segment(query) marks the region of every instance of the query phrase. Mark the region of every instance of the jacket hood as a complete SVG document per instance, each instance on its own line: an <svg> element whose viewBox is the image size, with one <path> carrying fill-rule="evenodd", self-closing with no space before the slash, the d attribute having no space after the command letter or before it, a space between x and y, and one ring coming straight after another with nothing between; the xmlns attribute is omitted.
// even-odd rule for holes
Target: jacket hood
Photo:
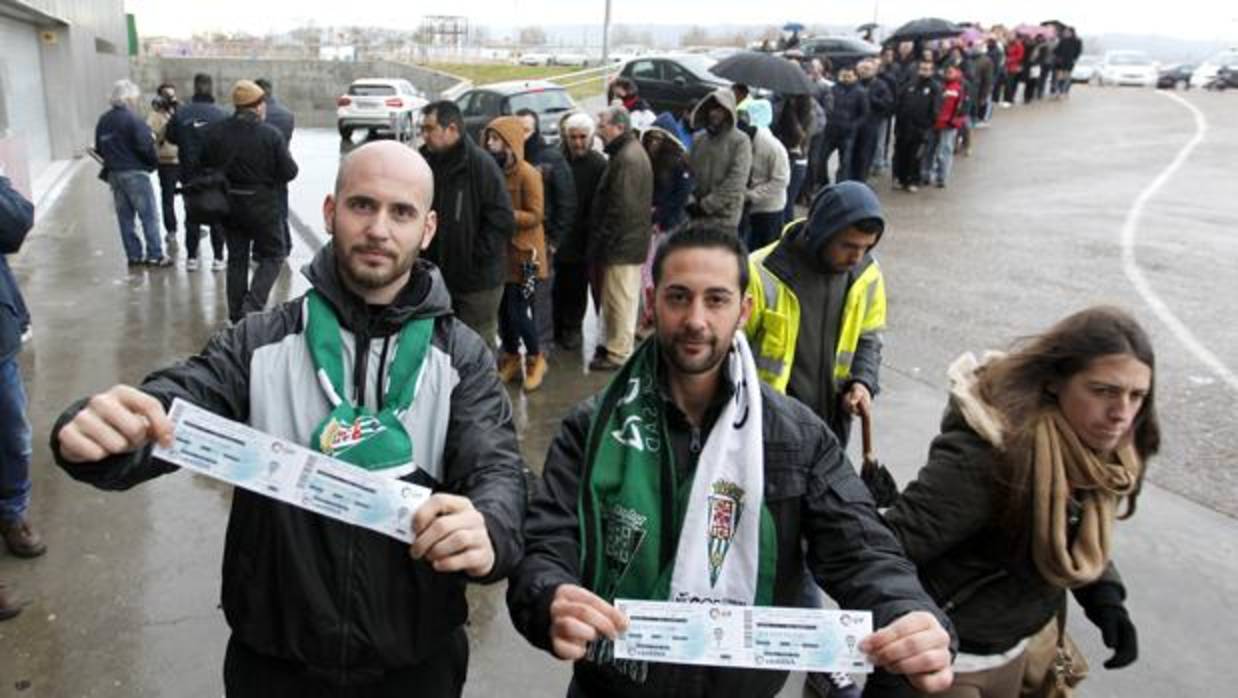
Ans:
<svg viewBox="0 0 1238 698"><path fill-rule="evenodd" d="M761 98L747 100L739 110L747 113L749 123L756 128L769 128L773 121L773 109L772 104L768 100Z"/></svg>
<svg viewBox="0 0 1238 698"><path fill-rule="evenodd" d="M858 222L867 219L881 220L883 230L878 236L879 243L884 230L884 219L877 196L868 185L853 181L846 181L823 188L813 199L807 221L800 229L799 234L802 244L818 259L829 240Z"/></svg>
<svg viewBox="0 0 1238 698"><path fill-rule="evenodd" d="M951 403L943 419L943 430L959 429L965 424L982 439L997 448L1002 448L1004 427L1002 417L980 396L978 371L991 361L1003 357L1002 353L989 351L979 361L970 351L961 355L946 369L950 385Z"/></svg>
<svg viewBox="0 0 1238 698"><path fill-rule="evenodd" d="M437 266L421 258L415 262L410 279L391 304L374 314L364 300L345 287L339 275L333 241L327 243L315 255L312 261L302 268L302 273L316 290L323 295L334 308L342 326L353 332L364 330L372 336L384 336L397 333L411 319L435 317L451 314L451 299Z"/></svg>
<svg viewBox="0 0 1238 698"><path fill-rule="evenodd" d="M678 128L674 116L668 112L664 112L657 117L654 122L641 136L642 146L645 142L645 139L648 134L654 132L658 132L665 136L668 141L680 149L680 151L686 153L687 149L684 145L679 136Z"/></svg>
<svg viewBox="0 0 1238 698"><path fill-rule="evenodd" d="M702 99L693 110L691 120L692 128L697 130L705 128L708 121L707 114L712 105L716 103L726 109L730 117L730 125L733 126L738 122L737 115L736 101L733 93L729 87L720 87Z"/></svg>
<svg viewBox="0 0 1238 698"><path fill-rule="evenodd" d="M493 131L506 143L516 156L518 160L524 160L524 148L525 138L522 124L519 118L515 116L502 116L491 121L486 127L485 131ZM483 147L486 138L483 134Z"/></svg>

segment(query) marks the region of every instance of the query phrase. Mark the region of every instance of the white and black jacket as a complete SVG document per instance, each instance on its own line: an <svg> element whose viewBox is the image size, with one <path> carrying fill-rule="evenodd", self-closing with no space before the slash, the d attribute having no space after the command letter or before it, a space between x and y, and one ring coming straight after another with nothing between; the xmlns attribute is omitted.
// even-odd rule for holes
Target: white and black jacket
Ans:
<svg viewBox="0 0 1238 698"><path fill-rule="evenodd" d="M413 666L443 648L448 634L466 621L465 575L436 573L424 562L412 560L404 543L236 488L228 527L223 562L222 607L236 639L258 653L298 664L340 686L372 681L385 672ZM523 556L522 529L526 503L526 486L509 401L497 377L492 356L480 338L451 315L449 296L436 267L421 261L393 304L374 310L339 284L332 245L327 245L304 271L313 285L336 309L342 327L346 369L353 377L353 400L376 408L400 328L411 318L435 317L436 325L413 405L402 419L413 441L416 470L403 479L469 498L483 515L497 558L492 572L482 583L502 580ZM201 354L148 376L140 387L168 406L177 397L266 432L304 444L331 408L318 383L304 334L303 303L299 298L216 334ZM149 449L91 464L70 464L61 458L55 434L82 408L83 400L64 412L53 431L51 446L59 465L75 478L103 489L124 489L176 469L151 457Z"/></svg>

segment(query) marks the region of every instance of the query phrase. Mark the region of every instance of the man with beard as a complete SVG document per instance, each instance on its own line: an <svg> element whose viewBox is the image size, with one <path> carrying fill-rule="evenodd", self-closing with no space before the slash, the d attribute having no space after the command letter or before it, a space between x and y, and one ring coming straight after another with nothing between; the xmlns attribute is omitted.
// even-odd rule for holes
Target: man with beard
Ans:
<svg viewBox="0 0 1238 698"><path fill-rule="evenodd" d="M699 101L692 113L691 124L698 132L694 137L689 157L690 165L695 178L694 202L687 208L692 218L724 225L737 233L742 214L752 166L752 144L748 136L737 128L738 120L735 96L730 88L719 88Z"/></svg>
<svg viewBox="0 0 1238 698"><path fill-rule="evenodd" d="M877 631L859 645L878 667L905 675L918 690L935 693L951 685L951 638L945 618L921 588L915 572L880 519L873 502L828 429L807 407L774 391L757 378L755 364L741 329L753 305L744 292L749 268L743 246L728 227L695 224L669 235L653 261L654 287L647 292L657 338L641 345L601 395L579 404L564 421L549 450L540 488L529 508L526 556L510 580L507 601L514 624L532 644L576 665L568 696L711 698L775 696L786 680L785 672L615 660L610 643L628 622L613 604L616 598L771 606L793 606L805 569L846 608L872 610ZM706 521L711 492L721 484L741 503L724 558L710 560Z"/></svg>
<svg viewBox="0 0 1238 698"><path fill-rule="evenodd" d="M51 443L56 462L75 478L102 489L122 490L176 469L151 455L151 442L170 444L175 436L166 412L175 397L283 439L298 442L364 469L431 488L436 493L412 515L413 546L241 489L234 490L223 559L222 607L232 632L223 669L227 696L393 695L460 696L468 654L466 582L490 583L503 579L520 558L526 490L509 401L497 378L491 354L482 341L451 314L450 300L436 267L417 258L436 233L432 171L416 151L389 141L362 146L341 161L334 193L324 200L324 220L332 238L304 271L313 288L303 296L215 335L201 354L148 376L140 387L117 386L71 406L54 426ZM359 437L368 448L336 449L340 442L314 434L355 435L376 422L384 425Z"/></svg>
<svg viewBox="0 0 1238 698"><path fill-rule="evenodd" d="M591 230L591 217L599 182L607 168L606 156L592 148L595 132L595 123L588 114L574 113L563 118L560 123L563 154L571 169L576 199L576 213L573 226L565 231L554 256L554 277L552 285L554 343L571 352L579 349L583 341L582 324L587 308L590 285L590 261L587 255ZM600 307L600 288L593 288L595 306Z"/></svg>

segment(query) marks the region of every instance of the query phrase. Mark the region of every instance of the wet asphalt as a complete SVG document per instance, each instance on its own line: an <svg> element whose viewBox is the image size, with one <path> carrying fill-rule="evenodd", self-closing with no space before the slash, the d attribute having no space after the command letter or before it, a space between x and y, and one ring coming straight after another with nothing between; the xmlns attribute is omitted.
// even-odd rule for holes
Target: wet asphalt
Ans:
<svg viewBox="0 0 1238 698"><path fill-rule="evenodd" d="M1157 397L1165 438L1137 518L1118 526L1118 560L1131 591L1130 607L1141 632L1141 661L1129 670L1107 673L1096 633L1077 612L1071 624L1094 663L1087 696L1154 696L1182 690L1204 695L1238 681L1238 670L1229 659L1238 575L1238 437L1233 428L1238 392L1225 381L1238 366L1238 325L1231 299L1238 284L1238 131L1233 122L1234 94L1184 93L1201 112L1207 129L1200 145L1148 203L1133 239L1136 265L1176 326L1154 314L1123 268L1121 234L1130 206L1196 132L1196 120L1183 105L1151 91L1080 88L1070 101L999 111L994 128L977 132L974 153L957 159L949 187L910 194L891 191L887 178L873 182L887 208L890 227L878 250L891 298L882 394L878 400L878 450L904 483L922 462L945 398L944 368L960 351L997 348L1085 305L1104 301L1129 307L1152 333L1158 352ZM0 625L0 696L222 696L220 669L227 630L218 607L220 559L230 491L198 476L176 474L123 493L103 493L73 482L51 464L46 441L55 417L74 400L119 382L138 382L147 372L196 352L226 318L222 273L176 269L127 271L107 190L83 162L12 263L34 317L34 336L22 355L34 434L34 499L31 515L50 545L46 557L26 562L0 553L0 576L27 605L22 616ZM562 696L571 668L528 646L510 626L500 585L470 591L472 655L466 695ZM298 270L324 240L320 202L332 185L342 144L332 130L301 130L292 147L303 172L291 187L295 250L273 296L280 301L305 290ZM603 387L608 376L587 374L581 356L556 350L544 389L529 396L511 388L525 459L538 472L559 419L570 405ZM1190 348L1203 347L1217 359L1211 366ZM800 695L795 678L783 694Z"/></svg>

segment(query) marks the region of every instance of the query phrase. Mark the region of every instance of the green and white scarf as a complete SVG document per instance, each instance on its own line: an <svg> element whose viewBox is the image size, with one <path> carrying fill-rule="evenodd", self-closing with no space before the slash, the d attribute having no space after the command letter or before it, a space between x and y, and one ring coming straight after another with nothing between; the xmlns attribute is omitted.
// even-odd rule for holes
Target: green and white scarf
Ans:
<svg viewBox="0 0 1238 698"><path fill-rule="evenodd" d="M751 352L742 334L737 334L727 360L733 394L708 435L689 488L678 482L658 381L659 361L656 341L644 342L606 388L590 427L579 505L581 528L583 580L591 590L608 600L618 598L704 602L743 605L771 605L776 559L776 535L772 517L763 502L764 478L760 384Z"/></svg>
<svg viewBox="0 0 1238 698"><path fill-rule="evenodd" d="M430 345L434 322L432 318L416 319L405 324L398 337L395 355L383 386L383 407L376 413L370 408L353 404L348 395L340 324L333 308L317 291L311 290L306 297L306 338L319 383L334 409L312 433L310 447L327 455L372 471L384 470L393 477L400 477L415 470L413 444L400 419L413 402L420 372Z"/></svg>

